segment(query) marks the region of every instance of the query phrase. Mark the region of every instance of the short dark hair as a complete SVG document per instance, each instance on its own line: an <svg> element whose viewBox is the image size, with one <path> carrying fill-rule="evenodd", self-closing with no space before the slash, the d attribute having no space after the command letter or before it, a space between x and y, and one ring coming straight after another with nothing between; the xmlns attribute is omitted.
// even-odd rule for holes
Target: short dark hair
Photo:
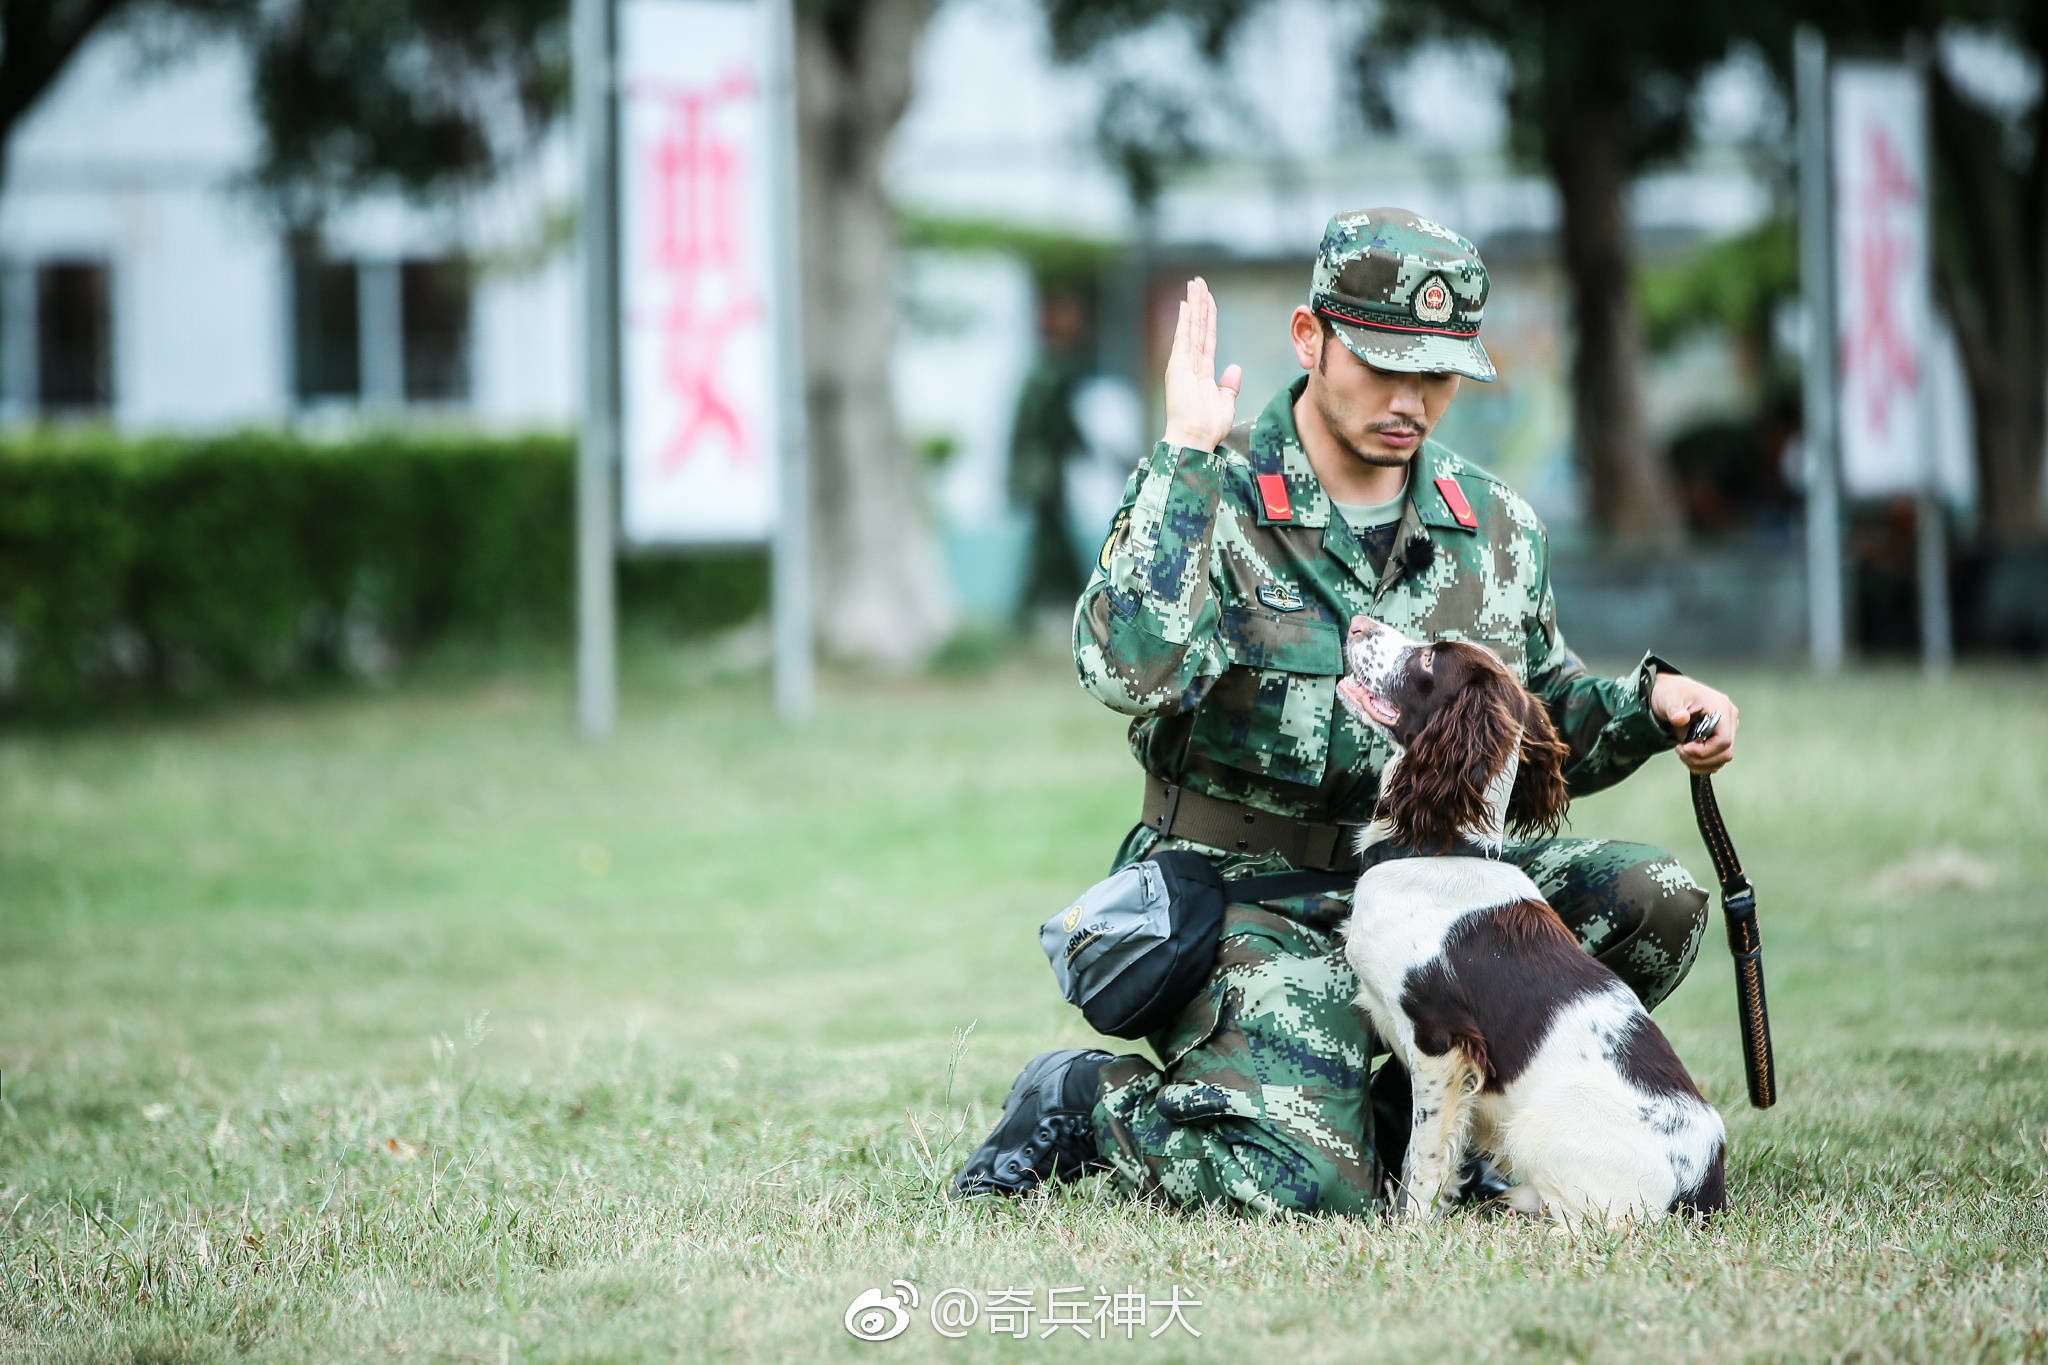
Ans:
<svg viewBox="0 0 2048 1365"><path fill-rule="evenodd" d="M1333 323L1327 315L1317 311L1315 315L1319 324L1324 345L1318 356L1317 369L1319 374L1326 373L1325 367L1330 344L1335 340L1335 331Z"/></svg>

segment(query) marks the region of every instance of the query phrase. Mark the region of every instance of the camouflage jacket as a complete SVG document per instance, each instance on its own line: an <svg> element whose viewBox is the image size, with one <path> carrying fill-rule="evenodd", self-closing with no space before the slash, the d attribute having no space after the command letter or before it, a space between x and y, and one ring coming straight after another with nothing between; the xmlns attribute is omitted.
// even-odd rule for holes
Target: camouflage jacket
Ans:
<svg viewBox="0 0 2048 1365"><path fill-rule="evenodd" d="M1572 754L1565 777L1574 795L1615 783L1676 740L1646 707L1653 672L1671 667L1652 655L1619 680L1593 676L1567 648L1556 627L1545 530L1528 505L1497 478L1433 441L1425 441L1412 464L1405 506L1383 576L1321 486L1298 440L1292 409L1306 379L1277 395L1253 424L1213 453L1159 443L1134 473L1075 617L1075 658L1082 686L1112 709L1137 716L1129 740L1142 767L1164 780L1262 809L1325 822L1370 819L1389 748L1336 702L1347 622L1362 612L1417 638L1476 641L1491 647L1547 705ZM1260 475L1284 484L1284 504L1262 492ZM1441 479L1453 480L1467 508L1455 509Z"/></svg>

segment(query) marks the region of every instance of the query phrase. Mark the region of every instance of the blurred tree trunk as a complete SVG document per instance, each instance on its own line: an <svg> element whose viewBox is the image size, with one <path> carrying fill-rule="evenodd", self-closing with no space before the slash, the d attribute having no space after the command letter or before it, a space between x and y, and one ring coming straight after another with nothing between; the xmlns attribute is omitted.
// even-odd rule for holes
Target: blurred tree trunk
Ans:
<svg viewBox="0 0 2048 1365"><path fill-rule="evenodd" d="M898 426L889 371L895 323L894 220L881 175L889 137L908 103L917 39L931 11L933 0L831 0L798 5L799 134L803 208L801 280L810 431L815 609L820 641L829 653L897 667L916 665L941 643L952 626L951 598L931 524L922 480Z"/></svg>
<svg viewBox="0 0 2048 1365"><path fill-rule="evenodd" d="M1984 534L1994 547L2007 548L2048 539L2043 507L2044 461L2048 461L2048 136L2048 111L2035 111L2033 143L2021 168L2012 168L2004 151L2007 140L1996 116L1963 99L1935 62L1931 92L1933 137L1955 229L1952 240L1938 244L1937 282L1963 358L1974 414L1978 497ZM2036 19L2033 36L2036 59L2048 64L2048 20Z"/></svg>
<svg viewBox="0 0 2048 1365"><path fill-rule="evenodd" d="M1601 63L1551 63L1544 76L1542 153L1561 198L1560 249L1568 284L1575 341L1571 378L1575 453L1585 483L1591 520L1613 545L1664 552L1683 544L1684 530L1674 479L1647 436L1641 375L1642 333L1633 291L1633 255L1626 197L1632 174L1629 92L1618 81L1569 79L1568 73ZM1627 64L1616 60L1609 70L1627 70Z"/></svg>

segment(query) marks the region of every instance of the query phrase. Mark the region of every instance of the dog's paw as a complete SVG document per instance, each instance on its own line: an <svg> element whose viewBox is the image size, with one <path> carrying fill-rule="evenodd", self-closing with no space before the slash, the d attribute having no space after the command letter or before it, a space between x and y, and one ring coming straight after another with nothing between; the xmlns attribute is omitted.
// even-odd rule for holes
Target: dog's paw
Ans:
<svg viewBox="0 0 2048 1365"><path fill-rule="evenodd" d="M1404 1188L1395 1195L1391 1212L1394 1221L1415 1224L1425 1223L1434 1217L1436 1200L1415 1198Z"/></svg>
<svg viewBox="0 0 2048 1365"><path fill-rule="evenodd" d="M1542 1218L1545 1212L1545 1201L1533 1185L1519 1184L1510 1187L1499 1199L1502 1204L1517 1215L1533 1218Z"/></svg>

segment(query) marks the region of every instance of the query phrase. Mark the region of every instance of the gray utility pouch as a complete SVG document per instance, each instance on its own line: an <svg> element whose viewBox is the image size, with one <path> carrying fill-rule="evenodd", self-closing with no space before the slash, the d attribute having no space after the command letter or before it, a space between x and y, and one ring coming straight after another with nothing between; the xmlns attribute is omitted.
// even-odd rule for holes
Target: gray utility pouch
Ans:
<svg viewBox="0 0 2048 1365"><path fill-rule="evenodd" d="M1207 980L1217 955L1226 904L1332 891L1355 884L1356 874L1317 872L1275 873L1225 882L1208 858L1186 850L1168 850L1128 865L1087 890L1075 903L1045 920L1039 939L1063 994L1099 1033L1126 1039L1142 1039L1169 1025Z"/></svg>

